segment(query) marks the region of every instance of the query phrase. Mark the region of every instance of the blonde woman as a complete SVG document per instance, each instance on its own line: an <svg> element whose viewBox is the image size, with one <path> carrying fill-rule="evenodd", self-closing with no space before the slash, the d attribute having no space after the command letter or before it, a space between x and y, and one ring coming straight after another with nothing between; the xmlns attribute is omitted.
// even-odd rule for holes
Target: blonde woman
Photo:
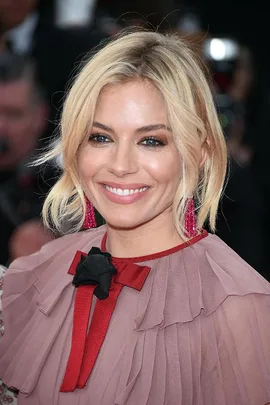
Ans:
<svg viewBox="0 0 270 405"><path fill-rule="evenodd" d="M15 260L4 277L3 309L5 333L0 344L0 374L5 384L19 390L18 405L262 405L270 402L270 290L269 283L212 233L207 233L203 228L207 219L214 232L216 212L222 192L227 163L225 143L205 76L197 58L182 40L177 37L148 32L134 32L122 36L109 43L87 62L74 82L65 102L61 124L61 142L41 160L45 161L63 153L63 175L48 195L43 212L45 224L59 232L69 221L72 232L45 245L38 253ZM93 205L106 221L106 226L81 231L86 219L94 225Z"/></svg>

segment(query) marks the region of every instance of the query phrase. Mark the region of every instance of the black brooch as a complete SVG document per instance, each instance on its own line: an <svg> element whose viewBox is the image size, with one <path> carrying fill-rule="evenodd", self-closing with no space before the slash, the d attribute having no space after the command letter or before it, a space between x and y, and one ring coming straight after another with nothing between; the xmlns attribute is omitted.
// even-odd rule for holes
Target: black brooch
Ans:
<svg viewBox="0 0 270 405"><path fill-rule="evenodd" d="M81 259L76 268L76 273L73 279L73 284L77 287L84 285L97 285L94 291L95 296L101 300L105 299L109 296L109 292L112 276L116 274L117 272L116 268L112 265L111 260L111 256L109 253L103 252L97 247L92 247L87 256L86 257L82 255Z"/></svg>

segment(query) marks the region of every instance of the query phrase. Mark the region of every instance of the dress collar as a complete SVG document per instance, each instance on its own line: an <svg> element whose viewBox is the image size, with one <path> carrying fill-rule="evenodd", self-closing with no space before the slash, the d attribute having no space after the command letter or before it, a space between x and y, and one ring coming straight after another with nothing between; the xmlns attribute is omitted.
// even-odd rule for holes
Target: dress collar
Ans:
<svg viewBox="0 0 270 405"><path fill-rule="evenodd" d="M119 257L113 257L113 260L117 262L119 261L124 262L122 261L136 263L149 261L168 256L184 249L194 244L207 236L208 236L208 232L206 230L202 230L199 234L185 242L178 245L172 248L159 252L147 255L136 257L123 258ZM107 252L106 248L107 236L107 231L103 236L101 244L101 249L103 252Z"/></svg>

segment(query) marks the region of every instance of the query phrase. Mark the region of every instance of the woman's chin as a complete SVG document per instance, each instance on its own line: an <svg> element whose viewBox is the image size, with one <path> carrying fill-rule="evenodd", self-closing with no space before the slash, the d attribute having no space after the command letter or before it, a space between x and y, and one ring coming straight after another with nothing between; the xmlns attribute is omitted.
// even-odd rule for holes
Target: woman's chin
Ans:
<svg viewBox="0 0 270 405"><path fill-rule="evenodd" d="M115 230L133 230L137 228L138 228L144 224L144 222L141 222L128 219L116 220L118 219L112 220L108 219L110 220L106 221L107 226Z"/></svg>

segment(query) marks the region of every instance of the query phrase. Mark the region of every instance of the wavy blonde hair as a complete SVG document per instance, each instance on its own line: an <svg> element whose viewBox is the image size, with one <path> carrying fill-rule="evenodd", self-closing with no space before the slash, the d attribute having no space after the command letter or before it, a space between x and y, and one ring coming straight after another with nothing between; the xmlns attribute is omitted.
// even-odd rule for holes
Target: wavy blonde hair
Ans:
<svg viewBox="0 0 270 405"><path fill-rule="evenodd" d="M77 76L68 94L64 104L60 126L61 140L47 153L39 159L39 163L43 163L61 154L63 163L63 174L48 194L43 207L43 218L46 226L63 233L63 224L67 221L73 224L69 232L75 232L81 229L86 209L84 195L77 168L77 153L90 130L94 117L97 100L101 91L105 85L136 80L143 80L152 82L163 96L167 108L169 121L182 162L182 172L179 176L179 185L175 196L174 207L175 225L180 235L185 239L184 222L187 198L194 196L196 203L198 229L209 219L210 228L214 231L216 216L225 178L227 163L226 145L214 104L211 90L207 81L204 67L197 54L193 52L185 41L176 35L140 31L125 34L109 42L86 63ZM207 156L202 164L202 150Z"/></svg>

